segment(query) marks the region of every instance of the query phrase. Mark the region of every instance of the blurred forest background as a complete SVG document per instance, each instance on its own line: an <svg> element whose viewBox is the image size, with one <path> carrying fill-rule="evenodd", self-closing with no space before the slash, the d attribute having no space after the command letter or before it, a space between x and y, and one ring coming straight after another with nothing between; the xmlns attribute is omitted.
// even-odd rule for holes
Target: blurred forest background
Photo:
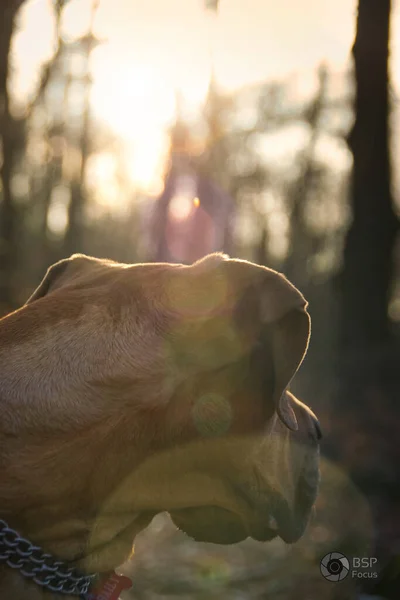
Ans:
<svg viewBox="0 0 400 600"><path fill-rule="evenodd" d="M398 232L400 203L399 120L400 63L397 40L400 36L400 6L389 0L279 2L255 0L150 0L146 3L124 0L0 0L0 316L23 304L50 264L77 251L125 262L160 261L190 262L216 249L283 271L308 298L314 327L309 353L296 382L296 390L319 415L325 434L322 465L323 479L316 514L305 538L292 548L276 542L266 545L250 541L228 547L194 543L174 528L166 515L159 515L137 541L134 561L124 567L134 580L133 590L125 598L204 598L339 599L356 597L356 582L328 583L319 574L319 561L326 552L338 550L346 554L378 556L383 570L380 582L364 581L363 589L391 599L400 597L400 584L394 580L400 552L400 446L398 442L400 419L400 248ZM328 51L340 39L343 59L334 61ZM278 41L269 39L275 28Z"/></svg>

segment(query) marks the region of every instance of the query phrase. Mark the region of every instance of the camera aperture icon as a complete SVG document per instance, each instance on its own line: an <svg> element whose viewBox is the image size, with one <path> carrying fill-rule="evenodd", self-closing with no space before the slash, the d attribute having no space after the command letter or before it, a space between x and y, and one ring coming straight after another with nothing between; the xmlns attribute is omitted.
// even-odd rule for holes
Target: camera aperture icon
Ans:
<svg viewBox="0 0 400 600"><path fill-rule="evenodd" d="M323 557L320 563L320 567L321 573L326 580L336 582L341 581L345 579L349 572L350 566L349 560L342 554L338 552L331 552Z"/></svg>

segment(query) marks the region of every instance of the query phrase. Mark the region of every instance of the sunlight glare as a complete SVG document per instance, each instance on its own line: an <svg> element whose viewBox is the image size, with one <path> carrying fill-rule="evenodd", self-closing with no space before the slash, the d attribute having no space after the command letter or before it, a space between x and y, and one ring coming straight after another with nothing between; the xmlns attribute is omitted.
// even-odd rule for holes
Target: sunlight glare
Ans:
<svg viewBox="0 0 400 600"><path fill-rule="evenodd" d="M162 169L169 147L169 141L166 133L161 130L153 128L148 128L146 136L138 137L134 142L125 144L125 163L128 176L132 183L139 189L145 192L149 195L158 195L161 191L160 186L162 187L161 183Z"/></svg>
<svg viewBox="0 0 400 600"><path fill-rule="evenodd" d="M157 72L148 66L135 61L121 61L121 56L112 56L106 46L102 46L93 51L92 62L92 70L94 81L91 98L95 113L109 124L114 131L124 139L130 141L148 136L149 128L155 128L167 127L173 120L175 112L175 98L173 89L167 84Z"/></svg>
<svg viewBox="0 0 400 600"><path fill-rule="evenodd" d="M178 222L187 220L192 214L193 210L193 202L191 198L185 195L175 195L171 200L168 211L170 216L173 220Z"/></svg>
<svg viewBox="0 0 400 600"><path fill-rule="evenodd" d="M173 121L175 113L175 96L173 90L154 69L134 61L130 62L122 62L120 57L112 57L104 47L99 47L93 54L93 68L94 82L91 99L94 112L98 118L106 122L116 134L122 138L126 149L125 158L126 166L130 179L138 188L150 192L157 177L159 169L167 150L167 128Z"/></svg>
<svg viewBox="0 0 400 600"><path fill-rule="evenodd" d="M66 5L62 13L62 26L63 30L69 39L76 39L86 34L89 28L91 11L93 0L69 0Z"/></svg>
<svg viewBox="0 0 400 600"><path fill-rule="evenodd" d="M357 0L338 0L334 3L323 0L306 0L307 8L287 0L278 3L269 0L221 0L218 16L207 13L201 0L149 0L145 3L129 0L100 0L94 23L94 34L101 43L91 52L90 67L92 80L91 101L94 117L102 121L127 144L127 169L132 182L142 188L150 186L164 153L166 132L176 116L175 93L179 90L184 101L184 109L196 114L204 100L212 66L219 86L226 90L233 90L272 77L282 77L294 71L313 71L322 59L341 68L347 62L354 31L354 11ZM54 17L48 0L30 0L23 6L13 44L12 64L16 66L12 81L12 98L26 102L38 83L39 65L49 58L56 45L54 35ZM62 21L62 33L66 42L88 33L92 0L70 0L65 5ZM285 153L277 151L275 140L270 139L269 148L263 148L263 155ZM80 75L79 61L71 66L75 76ZM399 10L394 16L397 29ZM394 44L394 49L399 55L399 46ZM309 43L304 44L305 35Z"/></svg>
<svg viewBox="0 0 400 600"><path fill-rule="evenodd" d="M27 2L23 5L19 14L18 25L12 41L12 57L11 62L12 66L10 83L11 99L24 104L31 96L39 83L40 69L42 64L50 59L54 51L55 43L55 36L54 19L48 3L43 1Z"/></svg>
<svg viewBox="0 0 400 600"><path fill-rule="evenodd" d="M86 166L86 185L96 199L96 201L100 206L109 207L117 204L119 196L118 191L118 160L113 154L106 152L94 154L90 156Z"/></svg>

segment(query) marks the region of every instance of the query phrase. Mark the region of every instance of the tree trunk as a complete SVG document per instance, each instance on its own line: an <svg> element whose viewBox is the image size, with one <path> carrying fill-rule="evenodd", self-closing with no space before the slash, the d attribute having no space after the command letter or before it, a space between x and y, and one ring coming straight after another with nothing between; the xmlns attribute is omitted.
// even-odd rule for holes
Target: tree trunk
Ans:
<svg viewBox="0 0 400 600"><path fill-rule="evenodd" d="M348 141L354 158L352 178L351 203L353 219L345 241L343 268L339 278L340 288L339 356L339 384L330 415L332 448L334 457L339 458L369 502L375 530L374 555L378 557L381 567L395 550L399 531L398 510L399 486L396 429L399 417L398 403L399 373L395 345L396 341L392 334L388 312L394 264L394 249L398 225L392 202L390 157L388 67L391 0L359 0L356 38L353 49L356 83L355 122ZM366 587L373 582L363 581Z"/></svg>
<svg viewBox="0 0 400 600"><path fill-rule="evenodd" d="M341 337L340 342L342 366L352 371L358 366L365 370L365 357L374 357L375 365L380 362L390 341L390 331L388 315L388 304L391 287L393 252L398 223L394 212L391 191L391 179L388 120L389 116L388 91L388 52L391 0L359 0L356 38L353 48L356 81L355 122L349 138L349 144L354 158L351 201L353 214L353 220L346 238L344 252L344 264L341 276Z"/></svg>
<svg viewBox="0 0 400 600"><path fill-rule="evenodd" d="M0 137L1 143L0 166L0 315L13 307L13 296L12 283L15 265L16 244L15 235L16 218L11 189L11 179L13 167L15 146L13 136L13 122L9 110L9 96L7 86L9 73L10 53L11 42L16 15L23 0L12 0L2 4L0 12Z"/></svg>

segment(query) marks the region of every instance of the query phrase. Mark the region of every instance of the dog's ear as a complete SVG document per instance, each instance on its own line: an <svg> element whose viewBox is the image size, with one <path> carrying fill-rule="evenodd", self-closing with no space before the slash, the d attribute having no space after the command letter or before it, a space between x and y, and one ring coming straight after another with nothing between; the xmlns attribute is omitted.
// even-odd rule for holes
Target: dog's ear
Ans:
<svg viewBox="0 0 400 600"><path fill-rule="evenodd" d="M307 351L310 333L310 318L305 308L293 310L274 324L272 330L272 348L274 372L274 393L273 398L279 418L290 430L298 430L297 420L293 409L290 403L290 397L286 392Z"/></svg>
<svg viewBox="0 0 400 600"><path fill-rule="evenodd" d="M41 283L26 302L25 304L29 304L45 296L50 292L53 291L62 285L69 276L75 275L78 269L80 271L86 264L96 259L79 254L74 254L69 258L63 259L49 267Z"/></svg>
<svg viewBox="0 0 400 600"><path fill-rule="evenodd" d="M30 297L25 304L29 304L38 299L43 297L48 294L51 289L56 283L59 278L64 274L69 264L69 259L64 259L60 261L49 267L43 279L40 284Z"/></svg>
<svg viewBox="0 0 400 600"><path fill-rule="evenodd" d="M308 348L311 327L310 318L307 312L307 302L299 291L281 274L273 272L268 290L262 301L262 321L269 324L269 332L272 355L274 380L273 397L277 413L281 421L291 430L297 430L298 426L296 416L290 402L290 398L286 391L303 360Z"/></svg>

